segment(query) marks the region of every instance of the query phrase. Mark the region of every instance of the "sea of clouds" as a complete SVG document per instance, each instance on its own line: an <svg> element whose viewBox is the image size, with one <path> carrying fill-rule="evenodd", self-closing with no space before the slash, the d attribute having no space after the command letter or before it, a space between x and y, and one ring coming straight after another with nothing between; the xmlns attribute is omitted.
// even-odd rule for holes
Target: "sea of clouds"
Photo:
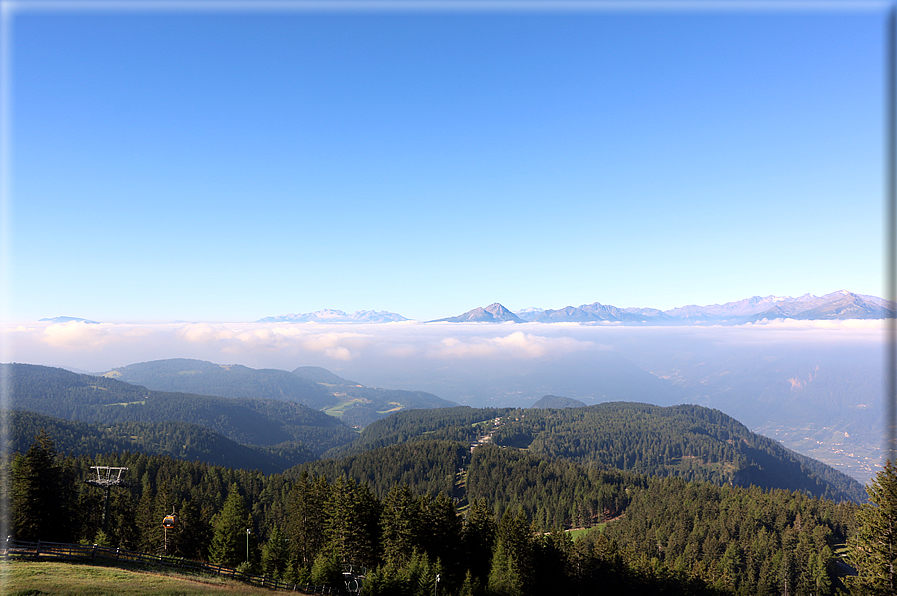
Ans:
<svg viewBox="0 0 897 596"><path fill-rule="evenodd" d="M736 326L638 327L613 325L440 323L336 324L306 323L225 323L191 322L149 324L129 323L41 322L5 325L4 361L46 365L98 373L133 363L172 358L193 358L217 363L292 370L300 366L320 366L369 386L428 390L448 399L466 401L478 383L537 376L540 384L529 393L553 389L550 378L576 376L612 351L639 362L643 368L684 353L729 349L760 350L771 355L827 346L838 351L883 346L884 324L881 320L777 321ZM565 390L583 396L583 388L571 382L559 382L555 392Z"/></svg>

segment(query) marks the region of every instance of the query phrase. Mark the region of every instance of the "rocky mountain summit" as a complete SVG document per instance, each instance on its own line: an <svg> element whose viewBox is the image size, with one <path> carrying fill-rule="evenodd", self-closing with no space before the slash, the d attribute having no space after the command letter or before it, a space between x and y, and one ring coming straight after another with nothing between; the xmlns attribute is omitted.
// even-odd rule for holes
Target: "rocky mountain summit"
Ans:
<svg viewBox="0 0 897 596"><path fill-rule="evenodd" d="M486 307L479 307L466 312L460 315L436 320L431 322L479 322L502 323L506 322L523 323L522 319L499 303L494 303Z"/></svg>

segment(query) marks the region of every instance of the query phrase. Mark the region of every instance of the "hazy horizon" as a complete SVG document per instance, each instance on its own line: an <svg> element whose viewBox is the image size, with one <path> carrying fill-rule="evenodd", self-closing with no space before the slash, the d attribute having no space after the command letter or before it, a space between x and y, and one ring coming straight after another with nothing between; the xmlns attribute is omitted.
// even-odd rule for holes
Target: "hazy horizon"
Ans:
<svg viewBox="0 0 897 596"><path fill-rule="evenodd" d="M278 317L284 317L292 315L310 315L318 313L339 312L349 315L360 313L368 313L379 312L402 315L403 313L387 309L377 309L371 308L350 312L337 308L327 308L309 312L298 312L280 313L238 320L212 320L206 319L186 320L182 319L166 320L94 320L68 313L52 315L29 321L9 321L5 324L41 322L64 323L60 319L67 319L78 320L93 323L130 324L190 323L240 323L253 322L257 323L274 322L291 322L289 321L264 321L265 318ZM585 306L597 303L622 309L627 308L654 308L650 304L640 305L627 305L611 304L596 300L589 303L581 304L567 304L560 306L528 305L530 306L508 308L504 303L499 301L494 303L500 304L512 312L519 313L533 308L546 310L553 309L558 310L563 308ZM806 293L800 296L777 296L771 295L761 296L757 294L722 303L708 304L697 304L693 303L678 305L665 311L692 306L707 307L731 304L755 298L772 298L776 300L799 298L805 296L817 296ZM441 322L437 320L422 320L406 317L406 321L390 321L390 323L408 322L429 323ZM827 292L821 296L851 291L844 289ZM862 296L888 300L880 296L859 294L855 292L850 292ZM490 305L491 303L471 307L463 312ZM453 316L464 313L458 311L444 316ZM608 320L605 324L617 324ZM317 322L327 323L327 320ZM381 323L369 322L376 325ZM341 321L332 321L336 324Z"/></svg>
<svg viewBox="0 0 897 596"><path fill-rule="evenodd" d="M424 323L413 321L381 324L307 323L127 323L35 322L6 328L14 347L14 361L102 372L137 362L173 358L196 358L223 364L241 364L255 368L278 368L290 370L303 365L322 366L339 373L351 362L394 376L397 372L385 372L382 359L391 359L395 365L399 359L469 359L481 364L483 358L513 360L555 359L574 352L612 349L601 339L642 337L652 334L669 337L725 338L727 342L775 348L783 342L798 344L840 343L847 346L855 342L884 342L884 320L788 320L727 326L632 326L565 323L488 324L480 323Z"/></svg>

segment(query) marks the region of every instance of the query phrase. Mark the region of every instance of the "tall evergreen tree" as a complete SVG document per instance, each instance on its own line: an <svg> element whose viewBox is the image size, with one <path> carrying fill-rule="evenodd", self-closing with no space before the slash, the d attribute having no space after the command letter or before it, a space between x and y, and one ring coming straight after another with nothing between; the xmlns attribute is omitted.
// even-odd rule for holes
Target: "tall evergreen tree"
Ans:
<svg viewBox="0 0 897 596"><path fill-rule="evenodd" d="M523 596L530 593L534 582L534 545L530 523L522 507L512 513L510 509L505 511L497 531L497 540L488 581L488 590L499 596Z"/></svg>
<svg viewBox="0 0 897 596"><path fill-rule="evenodd" d="M112 491L110 509L110 539L113 545L132 550L136 547L139 536L139 532L134 523L136 516L136 502L128 490Z"/></svg>
<svg viewBox="0 0 897 596"><path fill-rule="evenodd" d="M307 472L303 472L289 494L287 508L287 525L286 530L291 550L291 559L296 567L311 567L319 553L326 545L325 528L325 504L329 498L330 486L323 476L314 479L310 478Z"/></svg>
<svg viewBox="0 0 897 596"><path fill-rule="evenodd" d="M214 532L210 548L210 557L214 562L235 567L239 564L248 560L252 563L252 555L256 541L251 517L235 482L230 488L227 498L222 509L215 517L213 521ZM247 530L251 531L247 537ZM249 555L247 560L247 550Z"/></svg>
<svg viewBox="0 0 897 596"><path fill-rule="evenodd" d="M420 546L421 518L420 502L413 494L408 485L396 485L389 493L382 504L381 525L381 536L384 560L398 566L405 565L410 559L414 548Z"/></svg>
<svg viewBox="0 0 897 596"><path fill-rule="evenodd" d="M275 525L262 551L262 572L267 576L278 578L282 578L288 566L289 556L289 551L286 539L284 534L277 525Z"/></svg>
<svg viewBox="0 0 897 596"><path fill-rule="evenodd" d="M360 485L354 480L342 476L333 483L329 498L325 504L326 520L325 531L330 544L343 562L372 566L377 563L378 556L379 520L380 516L379 503L373 496L367 485Z"/></svg>
<svg viewBox="0 0 897 596"><path fill-rule="evenodd" d="M155 494L150 488L148 483L144 483L144 488L137 507L136 523L139 536L136 547L143 552L161 552L164 548L163 542L162 519L156 516L154 504L155 500Z"/></svg>
<svg viewBox="0 0 897 596"><path fill-rule="evenodd" d="M858 572L851 584L866 594L894 594L897 587L895 568L897 564L897 466L890 459L867 488L870 503L863 506L857 514L859 528L857 532L848 542L850 557Z"/></svg>
<svg viewBox="0 0 897 596"><path fill-rule="evenodd" d="M485 584L490 570L493 547L496 533L496 524L491 510L486 500L481 498L472 503L467 515L462 532L462 539L463 549L467 558L468 567L472 576L472 581L479 585Z"/></svg>
<svg viewBox="0 0 897 596"><path fill-rule="evenodd" d="M454 502L443 493L439 493L435 498L427 500L423 509L423 546L431 559L440 561L445 572L441 579L448 584L460 584L463 579L465 569L461 568L462 558L461 544L463 521L457 512Z"/></svg>
<svg viewBox="0 0 897 596"><path fill-rule="evenodd" d="M66 541L72 539L68 513L69 505L65 488L62 468L58 461L54 443L45 431L41 429L25 455L16 458L12 467L12 532L17 539L28 541Z"/></svg>

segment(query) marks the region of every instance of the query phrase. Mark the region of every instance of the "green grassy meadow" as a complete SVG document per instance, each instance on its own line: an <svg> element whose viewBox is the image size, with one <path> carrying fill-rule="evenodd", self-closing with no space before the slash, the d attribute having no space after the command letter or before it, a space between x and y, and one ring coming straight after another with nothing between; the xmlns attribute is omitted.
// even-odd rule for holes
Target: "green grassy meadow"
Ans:
<svg viewBox="0 0 897 596"><path fill-rule="evenodd" d="M85 564L12 560L0 562L0 593L9 596L76 595L103 596L129 595L164 596L192 596L218 594L237 596L272 595L273 591L265 588L249 586L237 581L215 577L153 571L142 571Z"/></svg>

